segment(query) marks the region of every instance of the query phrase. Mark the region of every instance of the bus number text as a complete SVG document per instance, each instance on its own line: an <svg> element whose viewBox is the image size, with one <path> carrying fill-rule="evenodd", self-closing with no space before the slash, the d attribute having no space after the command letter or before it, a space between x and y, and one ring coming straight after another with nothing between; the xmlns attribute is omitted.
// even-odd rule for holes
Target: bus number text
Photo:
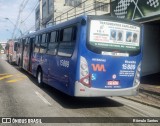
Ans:
<svg viewBox="0 0 160 126"><path fill-rule="evenodd" d="M136 68L135 64L123 64L122 67L122 69L127 70L135 70L135 66Z"/></svg>
<svg viewBox="0 0 160 126"><path fill-rule="evenodd" d="M69 61L64 60L60 60L60 66L62 66L68 68L69 66Z"/></svg>

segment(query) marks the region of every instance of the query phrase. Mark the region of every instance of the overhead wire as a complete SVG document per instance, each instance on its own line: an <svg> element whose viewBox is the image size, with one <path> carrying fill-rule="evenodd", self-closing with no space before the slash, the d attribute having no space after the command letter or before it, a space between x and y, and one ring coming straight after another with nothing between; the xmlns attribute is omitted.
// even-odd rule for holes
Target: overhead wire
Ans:
<svg viewBox="0 0 160 126"><path fill-rule="evenodd" d="M15 30L18 28L19 24L19 20L21 16L21 14L25 8L28 3L29 0L23 0L20 5L18 14L17 18L14 29L12 35L12 40L14 38Z"/></svg>
<svg viewBox="0 0 160 126"><path fill-rule="evenodd" d="M28 18L29 18L36 8L38 6L39 2L37 1L35 5L31 10L29 14L21 21L20 20L20 25L25 26L23 25L22 25L23 23L24 25ZM22 10L21 14L23 12ZM28 1L30 0L26 0ZM24 3L23 1L22 3ZM24 9L23 8L23 10L24 10ZM29 22L29 24L30 24L30 23ZM19 25L19 27L20 27L20 26ZM32 25L32 27L33 27L33 26ZM26 29L26 28L25 27L25 29ZM28 33L28 30L27 31ZM24 34L24 33L23 32L23 34Z"/></svg>
<svg viewBox="0 0 160 126"><path fill-rule="evenodd" d="M22 22L25 22L30 16L36 8L38 6L39 2L36 3L36 4L28 15Z"/></svg>

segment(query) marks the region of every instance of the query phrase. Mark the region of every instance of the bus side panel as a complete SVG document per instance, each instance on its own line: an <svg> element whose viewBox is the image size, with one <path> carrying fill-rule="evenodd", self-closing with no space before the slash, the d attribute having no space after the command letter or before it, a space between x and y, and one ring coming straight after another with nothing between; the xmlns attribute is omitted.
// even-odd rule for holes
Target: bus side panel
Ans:
<svg viewBox="0 0 160 126"><path fill-rule="evenodd" d="M74 51L71 57L56 56L54 56L50 55L48 59L49 61L48 83L48 84L65 93L69 95L74 96L74 88L76 79L77 63L78 52L79 34L79 30L78 30L74 50ZM77 27L79 27L78 25Z"/></svg>
<svg viewBox="0 0 160 126"><path fill-rule="evenodd" d="M41 54L39 53L33 52L32 65L32 73L35 78L37 75L37 71L39 65L40 67L40 62Z"/></svg>
<svg viewBox="0 0 160 126"><path fill-rule="evenodd" d="M49 66L48 62L48 58L49 56L48 55L44 53L45 54L41 54L41 59L40 57L41 60L40 65L42 69L43 73L43 81L44 83L48 83L48 71L49 67L48 64Z"/></svg>
<svg viewBox="0 0 160 126"><path fill-rule="evenodd" d="M68 75L69 71L69 63L71 62L70 58L63 57L57 56L50 56L49 61L49 78L48 82L49 82L48 84L63 92L68 94L69 79Z"/></svg>
<svg viewBox="0 0 160 126"><path fill-rule="evenodd" d="M78 52L77 51L77 56L76 60L77 58L76 65L76 78L74 83L73 81L74 85L74 97L76 93L76 84L75 86L76 82L78 82L80 79L80 58L82 53L83 53L83 48L86 44L86 40L87 30L87 25L83 25L79 24L79 33L78 35L79 39L78 37L77 47L76 45ZM86 55L87 55L87 51L84 52L85 54ZM79 91L81 90L79 89L78 89Z"/></svg>
<svg viewBox="0 0 160 126"><path fill-rule="evenodd" d="M74 94L74 85L76 76L75 72L76 73L77 54L77 50L76 48L71 58L62 57L58 56L49 56L48 61L49 59L49 66L48 79L48 83L51 87L52 86L57 89L69 95L73 96Z"/></svg>
<svg viewBox="0 0 160 126"><path fill-rule="evenodd" d="M79 51L80 47L81 35L83 33L81 28L82 28L81 24L79 23L78 22L77 27L76 42L74 52L71 58L71 60L69 70L69 81L70 85L69 90L70 95L74 96L75 92L75 83L79 78L79 65L80 61L79 63L80 51L79 53L80 49Z"/></svg>

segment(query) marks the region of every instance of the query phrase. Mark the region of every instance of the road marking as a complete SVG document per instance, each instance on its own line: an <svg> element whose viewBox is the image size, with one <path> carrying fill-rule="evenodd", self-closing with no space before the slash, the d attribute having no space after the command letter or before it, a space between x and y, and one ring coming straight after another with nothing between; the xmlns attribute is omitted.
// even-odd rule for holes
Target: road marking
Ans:
<svg viewBox="0 0 160 126"><path fill-rule="evenodd" d="M7 76L0 77L0 81L1 80L12 77L14 75L5 75Z"/></svg>
<svg viewBox="0 0 160 126"><path fill-rule="evenodd" d="M8 83L12 83L23 80L27 77L23 76L25 77L23 77L17 79L13 79L6 82Z"/></svg>
<svg viewBox="0 0 160 126"><path fill-rule="evenodd" d="M0 75L0 77L3 77L7 75L5 75Z"/></svg>
<svg viewBox="0 0 160 126"><path fill-rule="evenodd" d="M4 74L0 74L0 77L2 77L10 74L5 73Z"/></svg>
<svg viewBox="0 0 160 126"><path fill-rule="evenodd" d="M24 74L20 74L16 73L14 74L2 73L4 74L0 74L0 80L6 79L11 77L15 77L17 79L12 79L8 81L5 82L9 83L13 83L18 81L25 80L23 79L28 77L23 75Z"/></svg>
<svg viewBox="0 0 160 126"><path fill-rule="evenodd" d="M0 77L2 75L6 75L8 73L2 73L4 74L0 74Z"/></svg>
<svg viewBox="0 0 160 126"><path fill-rule="evenodd" d="M52 104L48 102L39 92L35 91L36 95L44 102L49 105L50 105Z"/></svg>

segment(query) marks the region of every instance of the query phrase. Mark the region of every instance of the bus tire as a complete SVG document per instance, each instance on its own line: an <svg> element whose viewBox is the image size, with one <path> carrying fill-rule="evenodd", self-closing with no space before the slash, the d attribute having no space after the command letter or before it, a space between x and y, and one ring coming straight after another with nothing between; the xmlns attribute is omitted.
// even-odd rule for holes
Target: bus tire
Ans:
<svg viewBox="0 0 160 126"><path fill-rule="evenodd" d="M18 59L18 65L20 68L20 59Z"/></svg>
<svg viewBox="0 0 160 126"><path fill-rule="evenodd" d="M10 55L9 60L9 62L12 66L12 57Z"/></svg>
<svg viewBox="0 0 160 126"><path fill-rule="evenodd" d="M19 70L23 70L22 69L20 62L20 58L18 61L18 66Z"/></svg>
<svg viewBox="0 0 160 126"><path fill-rule="evenodd" d="M43 78L43 73L40 67L37 72L37 82L39 87L44 87Z"/></svg>

